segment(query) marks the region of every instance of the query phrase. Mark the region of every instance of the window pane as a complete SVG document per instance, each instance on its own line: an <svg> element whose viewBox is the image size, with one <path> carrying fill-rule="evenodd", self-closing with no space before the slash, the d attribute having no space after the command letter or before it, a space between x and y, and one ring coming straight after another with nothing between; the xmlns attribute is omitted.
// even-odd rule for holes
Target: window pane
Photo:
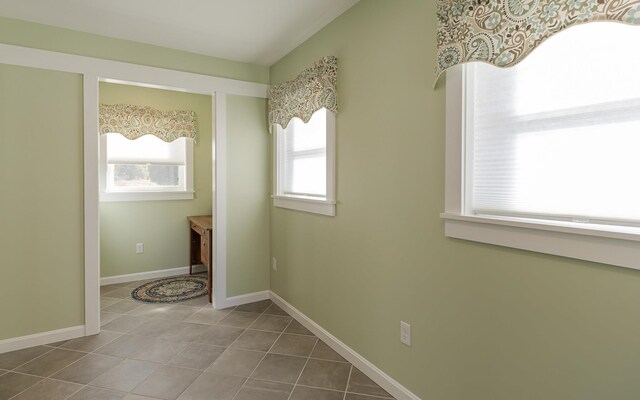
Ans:
<svg viewBox="0 0 640 400"><path fill-rule="evenodd" d="M640 28L617 24L599 23L574 27L551 38L521 63L512 68L502 69L479 63L469 69L469 114L467 118L471 149L467 153L469 166L467 188L471 195L470 212L481 214L528 216L562 219L617 221L640 221L640 187L636 184L640 163L636 154L640 143L640 65L640 53L627 51L640 41Z"/></svg>
<svg viewBox="0 0 640 400"><path fill-rule="evenodd" d="M167 143L153 135L146 135L134 140L130 140L117 133L109 133L107 136L107 161L112 164L123 163L134 163L177 164L181 165L185 163L186 151L186 141L192 139L182 138Z"/></svg>
<svg viewBox="0 0 640 400"><path fill-rule="evenodd" d="M640 146L640 121L625 123L559 130L524 135L517 140L516 163L517 178L515 190L518 211L543 214L552 214L578 217L585 216L607 220L626 219L640 221L640 186L634 178L640 170L640 158L637 154L637 150Z"/></svg>
<svg viewBox="0 0 640 400"><path fill-rule="evenodd" d="M113 184L117 187L145 187L149 188L158 187L178 187L180 184L180 167L176 165L161 165L139 164L113 164L114 177Z"/></svg>
<svg viewBox="0 0 640 400"><path fill-rule="evenodd" d="M326 157L324 156L299 158L292 161L292 169L289 173L291 179L288 183L286 193L289 194L296 194L322 196L326 195Z"/></svg>
<svg viewBox="0 0 640 400"><path fill-rule="evenodd" d="M278 162L279 170L283 172L281 176L282 181L279 185L281 191L280 195L294 195L309 196L321 198L326 197L326 109L316 111L307 125L295 117L284 130L279 130L279 139L283 144Z"/></svg>

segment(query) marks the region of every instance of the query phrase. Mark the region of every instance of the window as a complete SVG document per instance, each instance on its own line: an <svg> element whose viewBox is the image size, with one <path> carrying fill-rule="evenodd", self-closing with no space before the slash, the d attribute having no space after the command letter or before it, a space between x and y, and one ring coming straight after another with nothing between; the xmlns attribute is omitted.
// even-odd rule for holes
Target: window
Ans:
<svg viewBox="0 0 640 400"><path fill-rule="evenodd" d="M640 241L640 187L637 183L640 160L637 153L640 144L640 55L630 50L640 39L640 30L610 22L578 26L556 35L513 68L503 69L483 64L470 64L453 71L447 80L447 168L446 231L449 236L636 268L640 268L636 241Z"/></svg>
<svg viewBox="0 0 640 400"><path fill-rule="evenodd" d="M165 142L153 135L146 135L134 140L130 140L117 133L109 133L101 135L101 201L163 200L193 199L193 174L192 169L193 139L181 138L169 143Z"/></svg>
<svg viewBox="0 0 640 400"><path fill-rule="evenodd" d="M275 178L274 203L275 207L281 207L333 216L335 215L334 187L334 156L333 152L335 139L335 115L325 109L321 109L313 114L308 124L297 118L293 118L285 129L276 124L275 147Z"/></svg>

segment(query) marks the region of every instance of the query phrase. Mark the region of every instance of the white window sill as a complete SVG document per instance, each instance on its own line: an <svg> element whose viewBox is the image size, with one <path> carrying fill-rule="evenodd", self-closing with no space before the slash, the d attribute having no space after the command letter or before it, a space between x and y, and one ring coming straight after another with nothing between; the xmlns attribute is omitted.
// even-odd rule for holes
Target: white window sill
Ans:
<svg viewBox="0 0 640 400"><path fill-rule="evenodd" d="M173 192L170 191L166 192L100 192L100 202L119 202L142 201L152 201L175 200L190 200L194 198L194 191L177 191Z"/></svg>
<svg viewBox="0 0 640 400"><path fill-rule="evenodd" d="M636 269L640 268L640 228L628 227L615 227L577 223L566 223L537 220L533 221L515 218L503 218L480 216L469 216L451 213L444 213L440 215L445 220L445 235L449 237L556 255Z"/></svg>
<svg viewBox="0 0 640 400"><path fill-rule="evenodd" d="M273 196L273 203L275 207L286 208L306 212L319 214L329 216L335 216L335 202L330 201L302 198L282 196Z"/></svg>

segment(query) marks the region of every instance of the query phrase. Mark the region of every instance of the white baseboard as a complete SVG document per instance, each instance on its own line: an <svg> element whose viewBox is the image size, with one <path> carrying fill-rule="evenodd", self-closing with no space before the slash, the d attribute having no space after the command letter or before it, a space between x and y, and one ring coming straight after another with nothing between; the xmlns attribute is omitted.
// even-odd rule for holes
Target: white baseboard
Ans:
<svg viewBox="0 0 640 400"><path fill-rule="evenodd" d="M76 338L85 336L85 326L82 325L45 332L19 337L1 340L0 341L0 354L8 352L27 348Z"/></svg>
<svg viewBox="0 0 640 400"><path fill-rule="evenodd" d="M174 268L144 272L113 276L100 278L100 285L102 286L114 284L131 282L139 280L162 278L178 275L189 274L189 266ZM206 267L202 265L194 265L193 270L195 272L203 272L207 271Z"/></svg>
<svg viewBox="0 0 640 400"><path fill-rule="evenodd" d="M216 308L221 309L232 307L255 302L270 299L270 290L265 290L267 291L256 292L237 296L226 298L224 304L215 304Z"/></svg>
<svg viewBox="0 0 640 400"><path fill-rule="evenodd" d="M279 306L333 349L398 400L420 400L420 398L396 381L327 331L271 290L270 295L271 300Z"/></svg>

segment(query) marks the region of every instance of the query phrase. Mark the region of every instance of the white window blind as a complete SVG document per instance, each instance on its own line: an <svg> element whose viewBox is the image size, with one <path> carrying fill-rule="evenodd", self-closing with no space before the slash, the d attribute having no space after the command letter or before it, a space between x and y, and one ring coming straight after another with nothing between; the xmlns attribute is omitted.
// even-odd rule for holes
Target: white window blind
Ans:
<svg viewBox="0 0 640 400"><path fill-rule="evenodd" d="M465 207L468 214L515 216L610 224L636 224L640 222L640 90L640 52L635 50L640 42L640 30L612 23L596 23L573 28L554 36L518 65L508 70L482 64L468 65L466 71L466 122Z"/></svg>
<svg viewBox="0 0 640 400"><path fill-rule="evenodd" d="M281 164L281 191L280 195L306 197L322 199L326 198L327 188L326 134L327 130L326 123L327 118L326 109L321 109L313 114L309 122L305 124L301 119L293 118L285 129L278 129L281 139L282 151L280 160Z"/></svg>
<svg viewBox="0 0 640 400"><path fill-rule="evenodd" d="M130 140L118 133L106 133L108 150L107 155L107 162L110 164L136 164L147 163L159 165L185 165L186 144L187 138L180 138L170 142L166 142L153 135L146 135L134 140Z"/></svg>
<svg viewBox="0 0 640 400"><path fill-rule="evenodd" d="M102 169L103 179L102 189L104 193L174 192L192 192L192 164L193 140L189 138L180 138L170 142L166 142L153 135L146 135L134 140L128 139L118 133L108 133L101 136L102 156L104 160Z"/></svg>

